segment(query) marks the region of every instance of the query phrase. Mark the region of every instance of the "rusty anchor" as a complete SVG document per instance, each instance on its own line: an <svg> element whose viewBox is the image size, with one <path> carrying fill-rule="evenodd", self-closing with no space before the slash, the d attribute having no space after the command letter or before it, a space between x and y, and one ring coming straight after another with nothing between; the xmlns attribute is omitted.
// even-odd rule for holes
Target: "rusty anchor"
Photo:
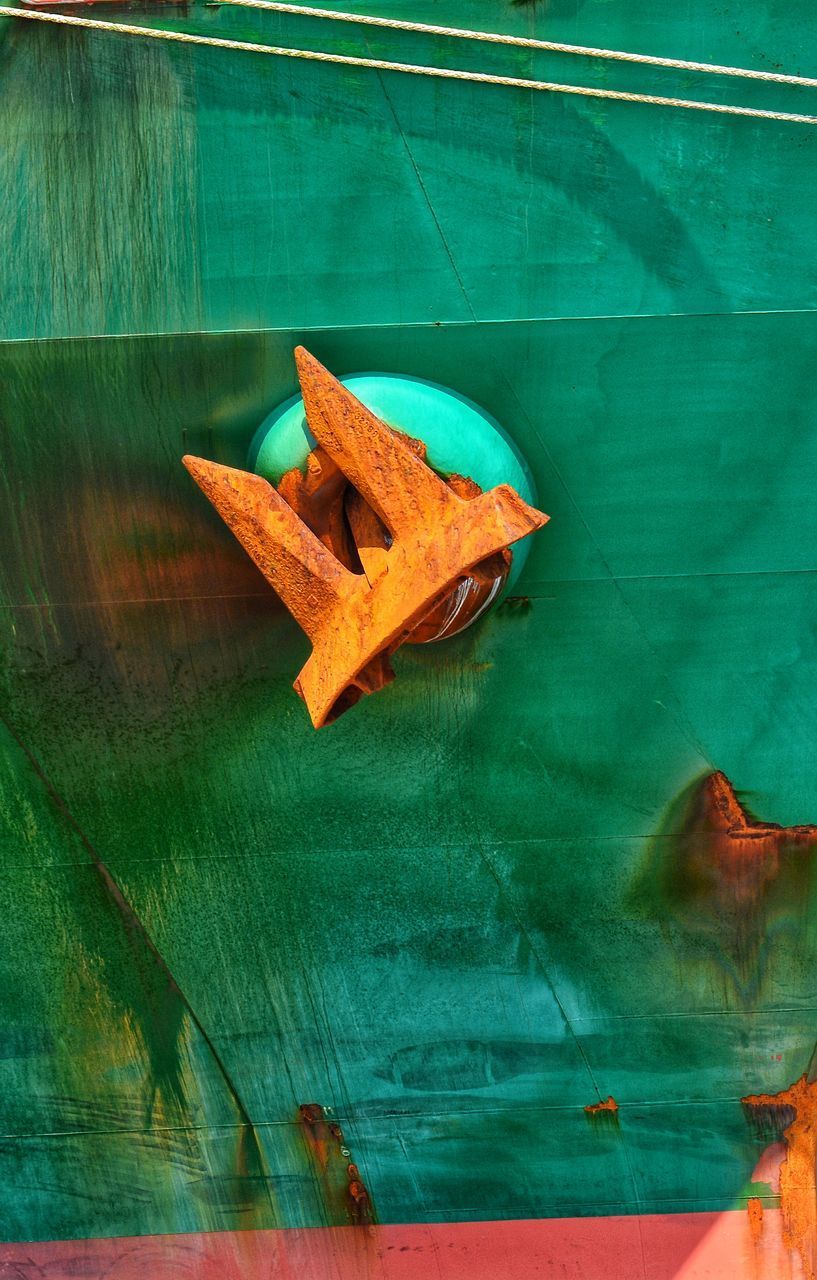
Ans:
<svg viewBox="0 0 817 1280"><path fill-rule="evenodd" d="M351 521L364 573L352 571L345 563L344 532L330 516L316 532L269 482L258 475L187 455L182 462L312 642L313 650L294 683L317 729L333 721L365 695L381 689L395 677L388 659L459 582L471 575L495 571L497 558L509 545L545 525L549 517L525 503L511 486L503 484L483 493L461 486L459 494L428 466L412 443L381 421L301 346L294 354L308 425L326 459L316 480L333 485L341 474L363 502ZM385 529L387 537L372 527L371 513Z"/></svg>

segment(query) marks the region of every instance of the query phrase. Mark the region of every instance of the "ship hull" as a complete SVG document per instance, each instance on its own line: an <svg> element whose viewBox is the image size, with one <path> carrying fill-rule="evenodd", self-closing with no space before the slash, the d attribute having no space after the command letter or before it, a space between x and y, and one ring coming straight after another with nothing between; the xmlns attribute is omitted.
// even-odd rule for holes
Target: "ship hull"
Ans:
<svg viewBox="0 0 817 1280"><path fill-rule="evenodd" d="M138 1259L172 1270L184 1250L192 1275L266 1275L278 1256L300 1277L417 1274L519 1274L584 1257L587 1275L668 1275L716 1274L721 1248L738 1276L781 1249L780 1171L790 1114L757 1124L740 1099L785 1091L813 1062L817 946L812 845L791 837L749 862L700 818L712 776L724 776L745 819L795 827L817 821L813 711L817 682L813 259L816 129L612 102L574 105L559 97L206 50L4 26L6 314L0 358L4 472L2 813L4 822L0 1185L9 1274L61 1276L82 1253L92 1274L128 1275ZM339 377L372 369L424 378L469 397L495 417L528 461L548 524L537 536L515 594L462 636L398 653L396 682L316 734L291 686L309 651L304 637L181 467L183 453L243 468L258 423L297 389L291 350L301 343ZM566 1L545 12L507 7L496 25L610 46L701 53L692 30L720 62L757 60L757 44L800 66L804 7L757 15L751 39L706 9L656 30L645 3L622 16ZM284 18L227 10L190 16L191 30L282 40ZM392 49L419 59L465 58L460 47L399 33ZM791 89L740 83L725 98L782 108ZM530 53L480 51L474 66L546 71ZM343 1136L316 1140L302 1109L315 1107ZM366 1222L349 1199L349 1163L366 1185ZM658 72L623 68L623 84L654 89ZM359 34L322 34L323 47L347 52ZM473 7L456 5L452 24L479 25ZM296 19L287 38L317 38L307 19ZM616 1114L586 1113L612 1095Z"/></svg>

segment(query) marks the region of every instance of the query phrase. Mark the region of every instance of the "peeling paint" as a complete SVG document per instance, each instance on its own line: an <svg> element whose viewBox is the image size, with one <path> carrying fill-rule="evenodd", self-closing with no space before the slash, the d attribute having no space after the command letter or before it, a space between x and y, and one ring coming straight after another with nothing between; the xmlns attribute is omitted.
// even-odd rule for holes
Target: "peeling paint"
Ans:
<svg viewBox="0 0 817 1280"><path fill-rule="evenodd" d="M756 1125L778 1127L785 1125L781 1135L787 1151L780 1169L780 1190L784 1244L799 1254L806 1280L815 1280L817 1265L817 1080L810 1081L805 1073L792 1085L776 1094L747 1095L741 1101ZM761 1229L752 1225L753 1234Z"/></svg>

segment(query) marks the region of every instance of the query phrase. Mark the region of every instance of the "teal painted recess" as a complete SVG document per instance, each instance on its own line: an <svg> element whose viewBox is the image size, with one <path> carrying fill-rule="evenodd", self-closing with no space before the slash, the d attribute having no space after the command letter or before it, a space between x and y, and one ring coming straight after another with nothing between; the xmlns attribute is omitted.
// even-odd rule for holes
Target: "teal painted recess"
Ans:
<svg viewBox="0 0 817 1280"><path fill-rule="evenodd" d="M531 473L523 457L498 422L467 397L420 378L371 373L345 376L342 381L352 394L392 428L419 439L426 447L426 460L439 474L467 476L486 491L502 484L510 485L527 502L535 506L536 498ZM293 468L305 469L310 452L317 444L308 427L302 395L297 394L275 408L257 429L249 448L247 466L275 485ZM531 547L529 538L513 546L512 563L503 595L512 589L518 580Z"/></svg>

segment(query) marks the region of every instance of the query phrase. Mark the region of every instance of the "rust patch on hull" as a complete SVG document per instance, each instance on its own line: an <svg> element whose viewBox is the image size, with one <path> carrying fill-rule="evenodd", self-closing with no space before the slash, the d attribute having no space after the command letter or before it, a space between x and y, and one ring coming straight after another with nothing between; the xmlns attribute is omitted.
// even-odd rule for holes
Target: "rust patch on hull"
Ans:
<svg viewBox="0 0 817 1280"><path fill-rule="evenodd" d="M773 919L777 932L806 929L805 910L813 877L813 854L817 846L817 825L785 826L756 820L739 798L734 786L722 771L716 771L697 780L677 799L651 844L644 866L630 892L629 908L668 925L680 926L690 946L690 958L697 964L702 959L715 963L723 979L747 1005L758 997L770 959L770 949L764 945Z"/></svg>
<svg viewBox="0 0 817 1280"><path fill-rule="evenodd" d="M619 1129L619 1108L617 1103L611 1095L605 1100L585 1106L584 1111L586 1119L595 1129Z"/></svg>
<svg viewBox="0 0 817 1280"><path fill-rule="evenodd" d="M357 1166L351 1159L351 1153L346 1144L341 1126L331 1118L330 1110L315 1102L299 1106L298 1115L303 1137L322 1187L324 1202L331 1225L374 1226L376 1219L371 1196Z"/></svg>
<svg viewBox="0 0 817 1280"><path fill-rule="evenodd" d="M780 1169L780 1200L783 1219L783 1237L785 1245L800 1256L806 1280L815 1280L817 1264L817 1080L810 1081L805 1073L793 1085L777 1094L749 1095L740 1100L755 1124L786 1125L781 1135L787 1151ZM762 1228L762 1205L759 1214L754 1209L755 1223L749 1213L753 1236Z"/></svg>
<svg viewBox="0 0 817 1280"><path fill-rule="evenodd" d="M590 1116L611 1115L617 1115L619 1108L615 1100L611 1095L605 1100L594 1104L590 1104L584 1107L585 1113Z"/></svg>
<svg viewBox="0 0 817 1280"><path fill-rule="evenodd" d="M756 1197L751 1197L747 1202L747 1213L751 1238L754 1245L758 1244L762 1235L763 1225L763 1205L761 1200Z"/></svg>
<svg viewBox="0 0 817 1280"><path fill-rule="evenodd" d="M755 821L738 799L734 787L724 773L716 771L705 780L703 791L706 817L713 831L718 832L728 841L746 851L753 849L757 853L766 849L778 850L784 844L803 844L810 845L817 841L817 825L808 824L785 827L775 823Z"/></svg>

